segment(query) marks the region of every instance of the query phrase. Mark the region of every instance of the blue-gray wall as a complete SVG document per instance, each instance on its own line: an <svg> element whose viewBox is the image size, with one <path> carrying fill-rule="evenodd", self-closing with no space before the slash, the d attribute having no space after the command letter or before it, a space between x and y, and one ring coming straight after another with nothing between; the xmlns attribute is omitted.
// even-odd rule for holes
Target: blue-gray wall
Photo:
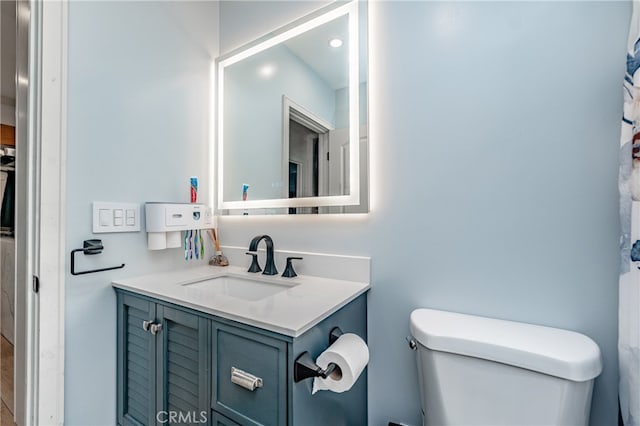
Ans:
<svg viewBox="0 0 640 426"><path fill-rule="evenodd" d="M370 425L393 420L419 424L419 405L413 355L404 344L409 312L416 307L427 306L574 329L593 337L603 350L605 369L595 386L592 425L615 424L617 383L617 161L622 78L630 2L565 2L372 2L370 95L372 206L370 215L311 217L230 217L221 220L223 244L244 245L257 233L269 232L280 249L330 252L372 256L372 289L369 299L369 342L372 352L369 374ZM69 126L67 170L67 245L72 249L91 236L90 201L187 200L187 177L207 172L208 62L215 56L217 11L215 3L74 2L69 5ZM115 424L115 302L109 285L110 279L185 266L174 252L147 252L144 233L102 236L107 250L96 259L80 259L90 266L127 262L125 270L66 279L65 397L66 425ZM220 41L224 53L318 7L318 2L223 2L221 6Z"/></svg>
<svg viewBox="0 0 640 426"><path fill-rule="evenodd" d="M416 307L432 307L579 330L596 340L604 354L604 371L597 381L593 396L592 425L615 425L617 420L617 329L618 225L617 166L626 39L631 6L629 2L371 2L370 136L371 150L371 214L345 217L232 217L220 219L222 243L246 246L253 235L269 232L280 249L367 255L372 256L372 288L369 298L369 424L379 426L391 420L420 424L418 389L413 354L406 346L409 313ZM220 48L224 53L316 8L318 3L290 2L222 2Z"/></svg>
<svg viewBox="0 0 640 426"><path fill-rule="evenodd" d="M143 203L147 201L189 201L189 177L194 174L200 178L200 198L206 202L209 189L207 184L208 162L210 66L217 55L218 4L211 2L98 2L71 1L69 6L67 202L67 226L66 245L70 249L81 247L84 238L102 238L106 250L99 256L78 256L78 268L103 267L126 263L125 269L82 276L67 275L65 291L65 424L82 426L95 425L113 426L116 422L116 312L115 295L110 285L111 279L187 267L179 250L147 251L146 232L92 235L91 201L119 201Z"/></svg>

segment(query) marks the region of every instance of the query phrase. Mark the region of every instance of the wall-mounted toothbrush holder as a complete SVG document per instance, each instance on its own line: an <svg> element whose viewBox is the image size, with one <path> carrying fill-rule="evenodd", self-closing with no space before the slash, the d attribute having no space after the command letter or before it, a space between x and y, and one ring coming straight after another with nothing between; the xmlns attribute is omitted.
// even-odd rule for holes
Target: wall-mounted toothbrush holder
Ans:
<svg viewBox="0 0 640 426"><path fill-rule="evenodd" d="M181 231L208 229L214 227L212 209L204 204L170 203L147 202L145 206L146 229L147 233L149 250L159 250L169 248L177 248L182 247Z"/></svg>
<svg viewBox="0 0 640 426"><path fill-rule="evenodd" d="M83 244L83 248L71 250L70 271L72 275L80 275L124 268L125 264L124 263L119 266L98 269L83 271L79 272L75 270L75 253L82 251L86 255L92 255L101 254L104 247L100 239L92 239L88 240L84 240Z"/></svg>
<svg viewBox="0 0 640 426"><path fill-rule="evenodd" d="M308 351L305 351L296 358L294 365L294 382L299 382L308 378L321 377L325 379L333 373L337 367L337 365L333 363L328 364L327 368L323 369L315 363ZM329 346L335 342L343 333L339 327L335 327L330 331L329 338Z"/></svg>

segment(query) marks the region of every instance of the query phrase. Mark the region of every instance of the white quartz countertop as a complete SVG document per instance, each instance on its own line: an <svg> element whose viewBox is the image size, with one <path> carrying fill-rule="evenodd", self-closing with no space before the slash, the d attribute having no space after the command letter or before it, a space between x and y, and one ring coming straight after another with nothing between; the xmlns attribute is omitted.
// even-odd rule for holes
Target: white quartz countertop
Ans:
<svg viewBox="0 0 640 426"><path fill-rule="evenodd" d="M164 301L173 303L199 311L293 337L299 336L371 288L369 283L355 282L304 275L291 278L250 273L239 267L230 266L226 267L203 266L193 268L116 280L111 283L114 287L145 295ZM205 281L224 276L253 280L262 280L266 283L282 286L282 291L256 300L247 300L222 293Z"/></svg>

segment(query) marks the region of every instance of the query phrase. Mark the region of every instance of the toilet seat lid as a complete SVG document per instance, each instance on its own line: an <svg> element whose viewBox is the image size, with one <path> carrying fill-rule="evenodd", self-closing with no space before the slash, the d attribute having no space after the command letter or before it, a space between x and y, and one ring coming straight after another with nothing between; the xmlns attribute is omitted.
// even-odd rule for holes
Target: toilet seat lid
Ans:
<svg viewBox="0 0 640 426"><path fill-rule="evenodd" d="M459 354L498 362L578 382L590 380L598 376L602 369L601 354L598 346L593 340L582 334L568 330L523 323L429 309L416 309L411 313L410 322L411 333L420 344L432 350Z"/></svg>

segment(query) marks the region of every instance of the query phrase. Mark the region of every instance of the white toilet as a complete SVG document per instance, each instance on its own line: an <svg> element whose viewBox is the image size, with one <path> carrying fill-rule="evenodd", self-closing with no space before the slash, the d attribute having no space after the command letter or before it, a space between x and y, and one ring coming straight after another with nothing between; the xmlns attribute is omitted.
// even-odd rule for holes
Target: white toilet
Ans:
<svg viewBox="0 0 640 426"><path fill-rule="evenodd" d="M424 426L459 425L546 425L588 425L593 383L602 370L600 350L594 341L579 333L547 327L428 309L418 309L411 312L410 329L416 345L423 420Z"/></svg>

